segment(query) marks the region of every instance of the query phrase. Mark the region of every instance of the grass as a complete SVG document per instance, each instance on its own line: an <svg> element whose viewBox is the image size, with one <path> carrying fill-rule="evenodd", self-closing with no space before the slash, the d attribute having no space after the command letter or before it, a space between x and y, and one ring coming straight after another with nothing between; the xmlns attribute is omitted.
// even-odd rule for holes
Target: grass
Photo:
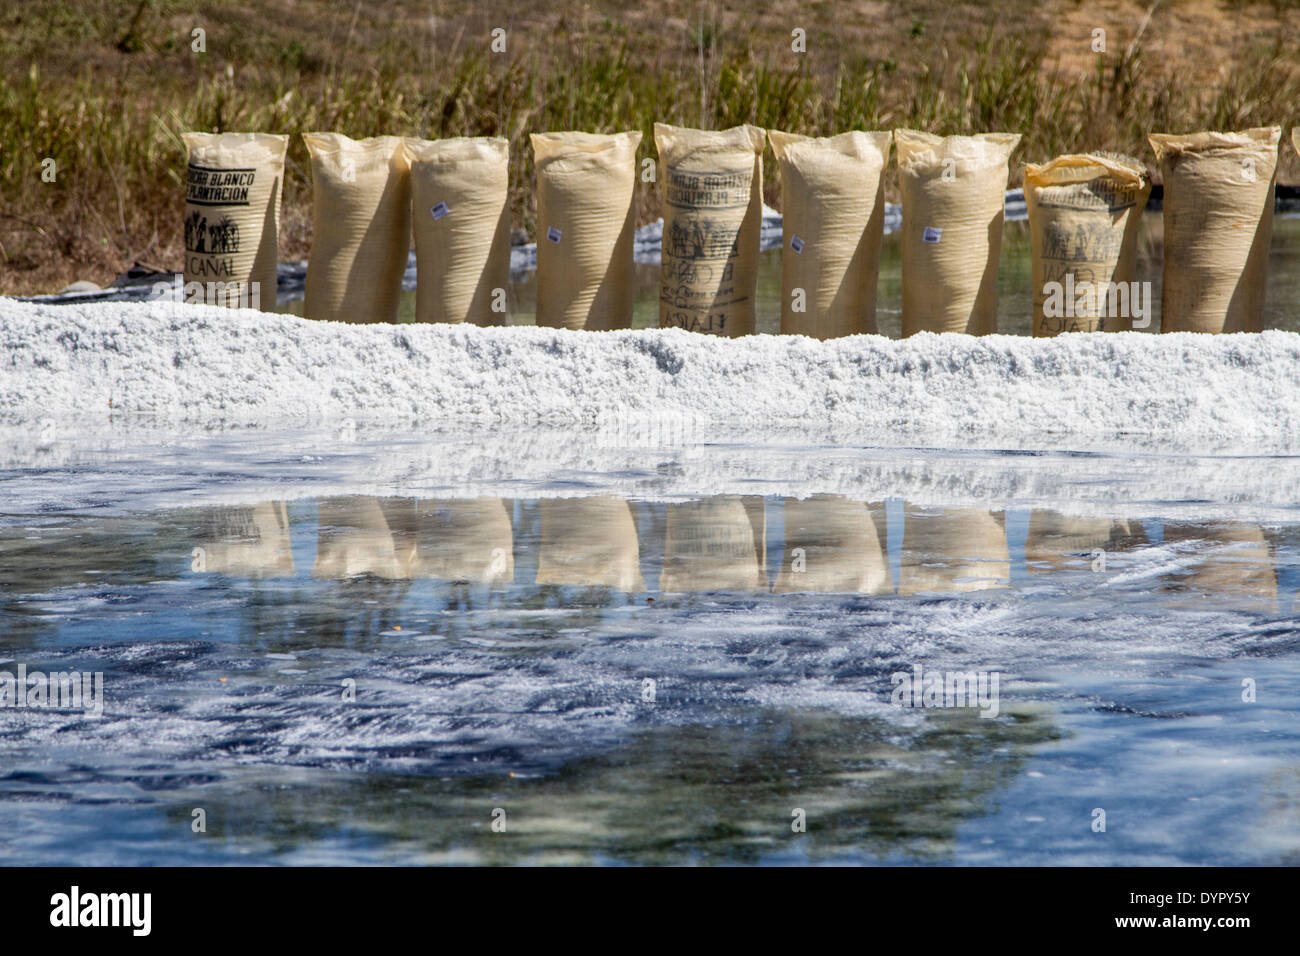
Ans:
<svg viewBox="0 0 1300 956"><path fill-rule="evenodd" d="M1037 29L1026 27L1021 7L996 0L975 6L958 21L938 2L863 5L885 10L846 19L841 6L812 3L770 13L664 0L647 6L542 4L525 17L503 1L466 5L399 0L341 5L314 0L257 4L90 0L79 5L16 0L0 18L0 293L51 291L78 277L104 282L137 259L163 267L179 267L184 130L256 130L290 134L281 257L306 258L310 248L310 171L300 132L332 129L356 136L391 133L432 138L466 135L502 135L511 141L514 224L532 234L534 221L529 133L551 129L642 130L642 156L653 156L654 121L721 129L741 122L811 134L908 126L949 134L1004 129L1025 134L1016 158L1033 161L1080 149L1108 149L1150 159L1147 132L1287 123L1300 100L1295 33L1279 7L1276 29L1230 35L1234 52L1204 76L1168 55L1148 55L1181 25L1154 16L1140 43L1118 42L1081 70L1065 62L1045 5ZM790 23L808 23L809 53L790 52ZM651 185L641 197L640 221L658 216L658 194ZM487 48L493 25L508 30L505 54ZM779 183L768 157L767 200L779 208ZM194 28L205 29L206 53L191 50ZM56 180L41 180L44 159L54 159ZM1282 177L1300 180L1298 165L1289 159Z"/></svg>

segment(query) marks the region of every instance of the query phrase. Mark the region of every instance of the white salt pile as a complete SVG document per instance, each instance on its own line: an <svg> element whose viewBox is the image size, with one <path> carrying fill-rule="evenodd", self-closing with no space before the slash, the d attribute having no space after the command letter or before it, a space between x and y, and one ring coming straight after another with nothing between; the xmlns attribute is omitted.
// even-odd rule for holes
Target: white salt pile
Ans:
<svg viewBox="0 0 1300 956"><path fill-rule="evenodd" d="M834 434L839 443L1004 447L1143 447L1180 450L1287 451L1300 446L1300 334L1278 331L1249 335L1080 334L1048 339L923 334L901 341L866 335L822 342L795 336L754 336L734 341L669 329L595 333L520 327L349 325L308 321L294 316L169 303L42 305L0 299L0 422L58 421L86 431L114 418L168 425L298 427L341 421L403 423L422 428L488 423L582 425L621 430L661 422L683 423L696 441L723 432L733 441L791 429Z"/></svg>

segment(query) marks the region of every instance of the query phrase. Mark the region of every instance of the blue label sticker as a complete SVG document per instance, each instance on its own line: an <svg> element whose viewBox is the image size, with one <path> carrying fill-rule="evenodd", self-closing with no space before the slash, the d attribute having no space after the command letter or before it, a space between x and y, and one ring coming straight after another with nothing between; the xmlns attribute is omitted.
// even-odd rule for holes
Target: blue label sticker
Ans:
<svg viewBox="0 0 1300 956"><path fill-rule="evenodd" d="M797 235L793 235L790 244L792 250L797 254L801 254L805 246L804 240Z"/></svg>
<svg viewBox="0 0 1300 956"><path fill-rule="evenodd" d="M441 201L431 208L431 212L432 216L435 221L439 220L449 214L450 210L445 202Z"/></svg>
<svg viewBox="0 0 1300 956"><path fill-rule="evenodd" d="M934 227L925 227L923 234L923 242L928 243L939 243L941 239L942 230Z"/></svg>
<svg viewBox="0 0 1300 956"><path fill-rule="evenodd" d="M548 227L546 235L547 240L558 245L560 243L562 236L561 230L552 226L553 227Z"/></svg>

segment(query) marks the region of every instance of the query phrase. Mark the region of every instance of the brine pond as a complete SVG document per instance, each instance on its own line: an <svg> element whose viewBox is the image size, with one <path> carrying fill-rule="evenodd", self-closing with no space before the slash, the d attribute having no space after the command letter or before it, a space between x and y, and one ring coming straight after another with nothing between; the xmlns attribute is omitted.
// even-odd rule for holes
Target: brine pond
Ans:
<svg viewBox="0 0 1300 956"><path fill-rule="evenodd" d="M1300 512L1294 499L1296 459L897 448L650 443L561 456L591 436L496 436L497 455L483 454L485 436L373 434L210 431L181 441L142 438L58 446L0 470L0 672L15 675L0 713L0 850L8 864L541 864L1272 864L1300 862ZM77 707L56 706L57 675L99 675ZM19 669L30 684L22 707L15 696Z"/></svg>

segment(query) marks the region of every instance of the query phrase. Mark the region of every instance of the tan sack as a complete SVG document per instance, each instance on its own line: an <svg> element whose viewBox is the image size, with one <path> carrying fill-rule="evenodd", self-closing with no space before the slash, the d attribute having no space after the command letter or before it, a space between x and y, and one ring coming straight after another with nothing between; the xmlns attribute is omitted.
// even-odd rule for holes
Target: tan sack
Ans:
<svg viewBox="0 0 1300 956"><path fill-rule="evenodd" d="M1149 295L1136 285L1137 231L1152 186L1138 161L1113 155L1062 155L1043 165L1027 164L1024 187L1031 237L1034 306L1033 335L1046 338L1063 332L1122 331L1149 326L1151 314Z"/></svg>
<svg viewBox="0 0 1300 956"><path fill-rule="evenodd" d="M1164 253L1161 331L1237 332L1261 330L1274 211L1274 189L1281 131L1279 126L1227 133L1205 132L1186 135L1152 134L1149 139L1157 158L1163 180Z"/></svg>
<svg viewBox="0 0 1300 956"><path fill-rule="evenodd" d="M781 334L804 334L819 339L876 332L875 301L884 219L884 177L892 142L891 132L849 132L826 138L816 138L769 130L767 135L780 166L783 202L782 297Z"/></svg>
<svg viewBox="0 0 1300 956"><path fill-rule="evenodd" d="M673 327L733 337L755 332L755 304L762 211L762 156L764 131L748 124L719 132L676 127L656 122L655 137L659 160L664 215L661 251L660 327Z"/></svg>
<svg viewBox="0 0 1300 956"><path fill-rule="evenodd" d="M471 323L482 326L504 324L510 264L509 143L502 138L458 138L435 141L405 139L406 160L410 167L414 238L417 266L416 321L433 323Z"/></svg>
<svg viewBox="0 0 1300 956"><path fill-rule="evenodd" d="M305 286L304 314L310 319L361 323L396 322L403 273L406 267L411 240L409 170L401 137L385 136L356 140L334 133L304 133L303 137L312 157L314 213L313 240Z"/></svg>
<svg viewBox="0 0 1300 956"><path fill-rule="evenodd" d="M630 328L636 288L633 255L635 217L636 151L643 135L638 131L608 135L577 132L553 132L530 135L534 151L537 187L537 326L595 330Z"/></svg>
<svg viewBox="0 0 1300 956"><path fill-rule="evenodd" d="M990 334L997 332L997 282L1009 157L1021 138L1019 134L999 133L944 137L900 128L895 134L902 206L902 263L903 297L902 334L906 337L921 331Z"/></svg>
<svg viewBox="0 0 1300 956"><path fill-rule="evenodd" d="M182 135L188 151L184 232L185 254L184 277L186 283L203 283L202 301L210 304L273 309L276 304L279 217L288 136L253 133L210 133L188 132Z"/></svg>

